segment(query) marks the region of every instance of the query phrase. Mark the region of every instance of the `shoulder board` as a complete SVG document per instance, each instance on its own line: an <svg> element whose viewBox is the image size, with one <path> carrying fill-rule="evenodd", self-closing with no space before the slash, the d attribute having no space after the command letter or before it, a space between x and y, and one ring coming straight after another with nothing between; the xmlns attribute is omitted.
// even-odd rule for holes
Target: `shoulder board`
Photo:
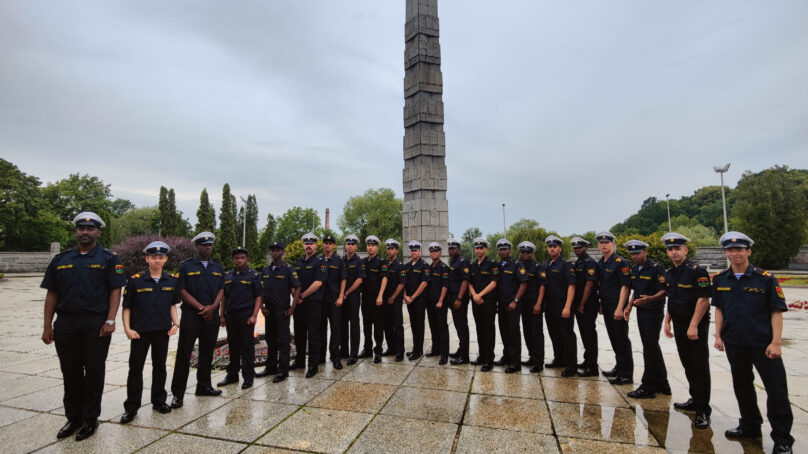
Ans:
<svg viewBox="0 0 808 454"><path fill-rule="evenodd" d="M140 278L141 277L140 274L137 273L130 276L130 279Z"/></svg>
<svg viewBox="0 0 808 454"><path fill-rule="evenodd" d="M698 269L698 265L694 264L692 265L692 269Z"/></svg>
<svg viewBox="0 0 808 454"><path fill-rule="evenodd" d="M111 255L117 255L117 253L116 252L112 250L107 248L103 248L104 251Z"/></svg>
<svg viewBox="0 0 808 454"><path fill-rule="evenodd" d="M619 257L615 257L615 261L618 262L622 261L623 260Z"/></svg>
<svg viewBox="0 0 808 454"><path fill-rule="evenodd" d="M754 272L752 273L758 274L764 276L770 276L771 274L767 271L755 266L752 271Z"/></svg>
<svg viewBox="0 0 808 454"><path fill-rule="evenodd" d="M171 276L171 277L175 278L179 278L179 273L174 273L170 274Z"/></svg>

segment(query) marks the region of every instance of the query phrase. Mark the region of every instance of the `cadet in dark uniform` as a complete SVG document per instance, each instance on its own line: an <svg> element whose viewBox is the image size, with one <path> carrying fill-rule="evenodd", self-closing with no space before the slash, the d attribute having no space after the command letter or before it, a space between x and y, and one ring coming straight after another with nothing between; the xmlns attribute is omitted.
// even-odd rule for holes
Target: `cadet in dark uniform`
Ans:
<svg viewBox="0 0 808 454"><path fill-rule="evenodd" d="M346 283L343 259L335 253L336 242L334 236L326 233L323 238L323 255L319 258L327 265L327 278L323 286L323 292L322 309L320 321L320 363L325 363L327 343L330 347L330 357L335 369L342 369L340 350L340 345L342 337L340 333L343 325L341 320L343 301ZM331 336L329 342L327 330L329 323L331 327Z"/></svg>
<svg viewBox="0 0 808 454"><path fill-rule="evenodd" d="M126 283L120 257L96 243L105 224L97 214L90 212L82 212L73 220L78 241L77 248L57 254L49 264L41 285L47 291L44 308L44 327L42 339L47 345L55 341L64 383L64 407L68 422L57 432L57 438L63 438L71 435L77 431L76 440L83 440L94 434L98 426L104 382L105 363L121 297L121 289ZM58 314L57 320L53 321L54 313Z"/></svg>
<svg viewBox="0 0 808 454"><path fill-rule="evenodd" d="M345 239L345 245L346 255L343 260L343 278L344 284L341 295L342 313L341 350L342 356L347 356L349 365L355 364L357 360L360 337L360 329L359 320L361 287L365 277L364 266L361 259L356 255L356 251L359 238L354 235L347 235ZM335 367L342 369L341 363L335 363Z"/></svg>
<svg viewBox="0 0 808 454"><path fill-rule="evenodd" d="M725 351L730 364L735 395L738 402L741 417L737 428L725 431L726 436L736 438L751 438L761 436L762 417L757 404L753 368L757 370L767 392L767 414L772 430L771 435L774 442L773 453L791 453L794 439L790 434L793 420L781 350L783 319L782 313L788 311L783 292L774 275L749 263L753 240L742 233L730 231L719 239L731 266L714 277L712 305L716 307L715 315L716 333L715 346L718 350Z"/></svg>
<svg viewBox="0 0 808 454"><path fill-rule="evenodd" d="M304 368L306 363L306 348L308 342L308 367L305 376L310 378L317 374L320 356L319 352L320 344L319 336L320 332L321 304L323 291L322 287L327 278L327 265L316 254L316 250L318 238L313 233L308 233L302 236L305 252L305 256L296 262L295 269L301 282L301 291L297 298L294 316L294 325L296 352L296 358L290 369Z"/></svg>
<svg viewBox="0 0 808 454"><path fill-rule="evenodd" d="M624 317L624 312L630 291L630 269L627 261L614 253L614 235L607 231L597 233L598 247L603 255L598 262L599 292L602 313L612 348L615 354L616 364L613 370L603 372L604 376L611 377L610 382L614 384L628 384L633 383L633 361L631 345L628 335L628 323Z"/></svg>
<svg viewBox="0 0 808 454"><path fill-rule="evenodd" d="M374 352L374 362L381 362L383 335L383 318L380 319L378 309L376 305L383 275L382 271L383 261L378 252L380 240L371 234L366 240L366 246L368 254L362 261L364 268L365 277L362 283L362 311L364 334L364 342L363 351L358 357L362 358L371 356L371 352ZM376 349L372 348L374 339L376 340Z"/></svg>
<svg viewBox="0 0 808 454"><path fill-rule="evenodd" d="M143 249L147 266L145 271L131 276L124 291L122 319L126 336L131 340L127 386L127 398L124 403L125 412L120 419L120 424L126 424L132 421L141 405L143 382L143 368L150 347L152 352L152 368L151 401L154 410L163 413L170 413L171 407L166 403L167 395L165 384L167 376L166 365L169 337L177 333L178 327L178 317L176 305L180 303L179 292L177 288L178 278L163 270L170 247L162 241L153 241Z"/></svg>
<svg viewBox="0 0 808 454"><path fill-rule="evenodd" d="M446 298L448 290L449 268L441 259L441 244L432 241L429 245L430 258L432 259L426 293L426 307L432 341L432 349L427 356L434 356L439 355L439 365L445 365L448 361L449 350L448 311L448 302Z"/></svg>
<svg viewBox="0 0 808 454"><path fill-rule="evenodd" d="M687 238L675 232L671 232L661 237L666 246L668 256L674 264L666 273L667 296L668 300L664 331L667 337L675 337L678 353L689 384L690 397L686 402L673 404L676 409L696 411L695 425L699 428L707 428L710 424L711 409L710 405L711 383L707 340L710 322L709 299L711 292L710 277L706 270L687 259ZM671 331L671 321L673 321L673 331Z"/></svg>
<svg viewBox="0 0 808 454"><path fill-rule="evenodd" d="M405 351L404 344L404 335L402 311L402 304L406 273L404 266L397 257L401 245L395 239L389 239L385 241L388 260L383 266L383 277L380 292L382 293L381 300L377 299L377 304L383 304L384 328L385 336L387 340L388 351L383 353L395 354L395 362L403 361Z"/></svg>
<svg viewBox="0 0 808 454"><path fill-rule="evenodd" d="M527 285L527 277L525 269L520 262L513 260L511 253L512 244L504 238L497 241L498 254L500 259L499 266L499 281L497 285L497 312L499 320L500 335L503 345L503 357L496 364L506 366L505 373L514 373L521 370L521 336L519 324L521 313L521 305L520 301Z"/></svg>
<svg viewBox="0 0 808 454"><path fill-rule="evenodd" d="M408 359L415 360L421 357L423 353L425 308L425 304L423 293L426 289L430 275L430 268L421 258L421 243L415 240L411 240L408 244L411 259L405 266L406 275L405 280L405 286L403 300L407 306L413 338L413 350L407 354Z"/></svg>
<svg viewBox="0 0 808 454"><path fill-rule="evenodd" d="M483 237L477 237L473 241L476 260L471 263L469 269L469 275L470 281L469 290L472 301L472 311L475 322L479 348L479 356L471 364L482 365L481 371L487 372L492 370L494 361L495 325L497 293L496 289L499 278L499 269L498 265L486 257L488 243Z"/></svg>
<svg viewBox="0 0 808 454"><path fill-rule="evenodd" d="M220 323L218 310L224 296L224 278L222 266L211 259L215 236L209 232L201 232L192 239L196 246L197 256L181 263L178 271L179 277L178 286L183 304L175 366L171 387L173 397L171 405L174 409L182 407L190 366L190 356L197 338L199 339L199 353L197 365L197 382L195 394L205 396L218 396L223 392L212 387L211 382L212 359Z"/></svg>
<svg viewBox="0 0 808 454"><path fill-rule="evenodd" d="M531 241L523 241L517 246L520 256L520 261L526 272L527 280L524 294L521 299L524 303L520 305L521 316L525 342L529 355L529 360L521 364L531 367L531 373L538 373L542 371L544 366L544 344L543 323L540 304L537 310L537 302L544 299L546 280L545 266L533 260L533 255L537 247Z"/></svg>
<svg viewBox="0 0 808 454"><path fill-rule="evenodd" d="M578 365L578 375L582 377L596 376L599 374L597 362L598 358L598 344L596 326L596 322L599 311L599 303L597 293L597 263L587 253L588 242L581 237L573 237L570 241L577 259L573 266L575 271L576 279L576 287L573 305L582 344L584 348L583 363Z"/></svg>
<svg viewBox="0 0 808 454"><path fill-rule="evenodd" d="M632 294L624 313L625 320L629 320L632 307L637 306L637 323L643 347L644 370L640 385L636 390L628 392L628 396L634 398L654 398L657 392L670 396L671 392L667 377L667 371L661 349L659 345L659 338L665 311L666 280L664 268L647 256L647 250L648 244L641 241L632 239L625 243L634 264L630 270Z"/></svg>
<svg viewBox="0 0 808 454"><path fill-rule="evenodd" d="M469 345L468 308L469 300L468 296L469 276L469 263L461 254L460 242L453 238L449 238L447 243L450 260L450 265L447 303L451 305L452 318L459 341L458 350L449 356L453 358L450 362L454 365L469 364Z"/></svg>
<svg viewBox="0 0 808 454"><path fill-rule="evenodd" d="M284 244L276 241L270 245L270 254L273 261L262 269L262 301L264 308L268 354L266 366L263 372L256 374L260 377L274 374L273 383L279 383L287 378L290 361L290 318L294 312L301 284L297 273L290 264L283 260L284 252Z"/></svg>
<svg viewBox="0 0 808 454"><path fill-rule="evenodd" d="M575 290L575 270L568 261L561 257L563 241L553 234L544 239L550 259L545 265L547 280L546 291L543 306L549 334L553 345L554 357L552 362L545 364L547 368L563 367L562 376L567 377L577 375L577 340L574 330L573 310L572 306Z"/></svg>
<svg viewBox="0 0 808 454"><path fill-rule="evenodd" d="M224 283L224 299L220 308L221 325L226 327L229 351L229 362L225 379L216 385L223 386L238 382L238 375L240 368L244 381L241 389L249 389L253 384L255 373L254 367L255 357L254 334L255 324L262 304L261 293L261 276L247 265L248 255L247 249L242 247L235 247L232 252L234 268L226 273Z"/></svg>

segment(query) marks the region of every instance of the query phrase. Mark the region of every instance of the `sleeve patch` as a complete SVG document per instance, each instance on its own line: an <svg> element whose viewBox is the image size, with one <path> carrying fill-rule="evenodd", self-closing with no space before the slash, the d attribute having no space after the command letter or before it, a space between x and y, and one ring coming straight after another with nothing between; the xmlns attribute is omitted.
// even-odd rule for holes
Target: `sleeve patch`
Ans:
<svg viewBox="0 0 808 454"><path fill-rule="evenodd" d="M115 270L116 274L118 274L122 275L124 270L122 264L116 264L115 266Z"/></svg>
<svg viewBox="0 0 808 454"><path fill-rule="evenodd" d="M709 285L709 278L707 277L701 277L697 278L698 287L708 287Z"/></svg>
<svg viewBox="0 0 808 454"><path fill-rule="evenodd" d="M526 274L526 270L524 268L520 268L519 272L523 275Z"/></svg>
<svg viewBox="0 0 808 454"><path fill-rule="evenodd" d="M785 299L783 291L781 287L780 286L776 286L776 290L777 296L781 299Z"/></svg>
<svg viewBox="0 0 808 454"><path fill-rule="evenodd" d="M595 269L593 268L591 268L587 270L587 273L590 275L594 275L595 273Z"/></svg>

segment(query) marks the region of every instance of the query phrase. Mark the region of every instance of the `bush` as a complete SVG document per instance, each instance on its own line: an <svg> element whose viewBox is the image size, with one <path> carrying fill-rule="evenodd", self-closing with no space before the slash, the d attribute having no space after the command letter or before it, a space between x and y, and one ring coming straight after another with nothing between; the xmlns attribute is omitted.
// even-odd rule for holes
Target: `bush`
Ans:
<svg viewBox="0 0 808 454"><path fill-rule="evenodd" d="M299 259L305 257L305 251L301 240L296 240L291 243L286 245L285 246L285 251L284 260L293 265ZM322 242L318 242L316 253L318 255L323 255Z"/></svg>
<svg viewBox="0 0 808 454"><path fill-rule="evenodd" d="M672 267L672 262L668 257L666 251L666 247L662 241L659 234L654 233L646 236L633 234L626 234L618 235L616 239L616 253L621 256L630 261L630 255L627 249L624 245L629 240L634 239L642 241L649 244L648 251L648 257L667 268ZM688 258L692 258L696 250L696 246L692 244L688 244Z"/></svg>
<svg viewBox="0 0 808 454"><path fill-rule="evenodd" d="M150 242L159 240L164 242L170 246L171 250L168 255L168 260L164 268L167 272L175 272L181 262L186 260L195 256L196 252L195 246L189 239L182 237L161 237L157 235L150 235L146 236L136 236L127 238L121 243L110 248L117 253L121 258L126 276L130 276L146 269L145 259L145 255L142 251Z"/></svg>

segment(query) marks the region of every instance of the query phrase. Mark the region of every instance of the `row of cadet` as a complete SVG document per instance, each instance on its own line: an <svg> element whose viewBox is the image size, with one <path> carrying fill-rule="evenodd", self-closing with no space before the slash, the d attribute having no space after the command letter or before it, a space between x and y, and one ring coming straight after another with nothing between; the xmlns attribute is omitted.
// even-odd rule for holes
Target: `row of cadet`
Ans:
<svg viewBox="0 0 808 454"><path fill-rule="evenodd" d="M506 373L517 373L524 364L539 373L544 367L561 368L563 377L606 375L614 385L633 384L633 360L627 325L635 307L645 364L640 386L627 394L638 399L671 393L659 342L660 331L674 338L690 387L690 398L674 407L695 413L694 426L702 429L710 426L710 378L707 340L710 317L709 298L715 307L716 347L727 352L741 415L740 426L725 433L731 437L760 437L761 418L754 393L752 367L757 368L769 393L769 415L776 452L791 452L791 414L781 353L782 312L788 309L775 277L748 262L753 241L740 232L728 232L721 239L731 266L711 280L708 272L687 259L687 238L674 232L662 237L674 266L667 271L647 256L647 244L633 239L626 243L632 264L614 253L614 234L600 231L596 236L603 257L597 262L587 254L587 241L577 237L570 240L578 260L569 262L561 257L562 240L552 234L545 241L550 260L544 264L532 260L537 247L528 241L518 244L518 260L511 256L512 243L505 239L497 241L498 262L486 258L488 243L483 237L474 239L475 260L470 263L460 255L460 242L451 238L447 241L450 263L441 262L442 246L434 241L428 245L431 264L422 259L419 241L408 242L410 260L403 264L398 259L400 244L391 238L385 242L387 258L379 257L380 240L372 235L365 239L368 255L361 259L355 254L359 239L353 234L345 238L345 257L335 254L336 240L328 234L322 239L324 255L316 256L317 236L303 234L305 256L292 265L283 261L284 245L276 241L270 248L271 262L259 272L248 267L246 248L233 249L234 269L226 272L211 257L215 235L204 231L194 238L198 256L183 262L175 276L162 271L170 247L157 241L145 248L147 269L129 278L123 297L124 330L132 342L127 400L121 423L132 422L140 406L143 364L151 347L153 368L151 398L154 409L163 413L182 406L193 347L199 338L196 395L220 395L211 382L212 356L220 325L227 328L230 361L225 378L217 387L237 382L241 371L244 389L251 387L255 377L274 375L272 382L284 381L291 369L304 368L306 378L315 376L328 351L333 367L341 370L344 357L350 365L367 356L378 364L386 354L402 362L405 356L402 304L408 308L413 346L405 355L411 362L423 356L425 317L429 322L432 346L425 356L439 356L438 364L478 364L485 373L500 364ZM46 289L64 289L57 277L76 284L65 272L78 252L68 252L55 257L42 283ZM596 318L602 314L617 365L611 370L599 372ZM266 317L267 367L259 374L254 371L254 328L260 311ZM178 351L171 386L173 401L167 405L165 361L169 338L179 327ZM60 358L59 320L75 315L58 291L56 338ZM470 361L468 315L470 305L476 329L479 356ZM83 226L103 227L103 221L84 212L76 221L80 251ZM450 310L460 346L450 354L448 316ZM553 360L544 364L544 322L552 342ZM495 362L494 349L497 323L503 347L503 355ZM290 365L290 316L294 324L296 356ZM576 320L584 349L583 362L578 364ZM122 282L98 276L113 288ZM522 333L529 359L522 361ZM118 275L120 260L111 252L115 270ZM181 302L182 318L178 323L176 305ZM114 325L114 314L102 323ZM105 314L112 313L110 296Z"/></svg>

